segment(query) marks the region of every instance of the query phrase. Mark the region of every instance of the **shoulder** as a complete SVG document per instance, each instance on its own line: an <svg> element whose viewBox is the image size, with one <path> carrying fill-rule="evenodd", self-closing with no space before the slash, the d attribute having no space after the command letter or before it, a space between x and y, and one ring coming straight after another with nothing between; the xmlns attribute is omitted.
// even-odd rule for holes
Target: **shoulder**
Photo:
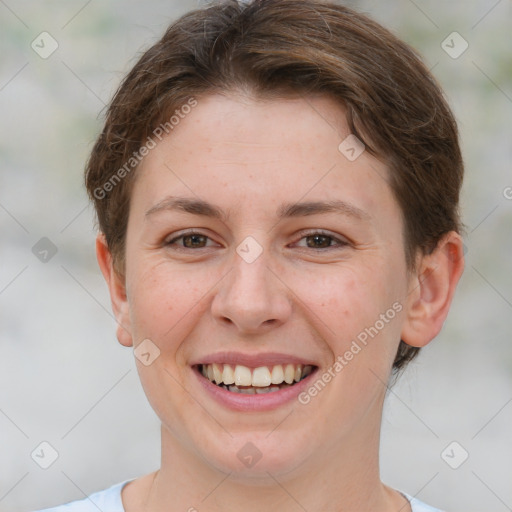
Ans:
<svg viewBox="0 0 512 512"><path fill-rule="evenodd" d="M108 488L94 493L82 499L66 503L55 507L39 510L34 512L98 512L99 509L103 512L125 512L123 506L121 496L121 489L129 482L133 480L131 479L115 484Z"/></svg>
<svg viewBox="0 0 512 512"><path fill-rule="evenodd" d="M407 494L402 492L401 494L407 498L410 503L412 512L444 512L439 509L431 506L424 503L418 499Z"/></svg>

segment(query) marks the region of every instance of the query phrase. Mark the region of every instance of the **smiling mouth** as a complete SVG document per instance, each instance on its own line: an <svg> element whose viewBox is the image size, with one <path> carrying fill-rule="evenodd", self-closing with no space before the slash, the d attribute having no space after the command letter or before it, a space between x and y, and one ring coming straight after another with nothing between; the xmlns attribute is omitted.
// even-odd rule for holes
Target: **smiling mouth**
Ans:
<svg viewBox="0 0 512 512"><path fill-rule="evenodd" d="M302 380L315 371L317 367L313 365L291 364L267 366L263 366L255 368L251 368L241 365L235 365L212 363L214 364L198 364L197 369L203 376L219 387L231 392L249 394L262 394L272 392L291 387Z"/></svg>

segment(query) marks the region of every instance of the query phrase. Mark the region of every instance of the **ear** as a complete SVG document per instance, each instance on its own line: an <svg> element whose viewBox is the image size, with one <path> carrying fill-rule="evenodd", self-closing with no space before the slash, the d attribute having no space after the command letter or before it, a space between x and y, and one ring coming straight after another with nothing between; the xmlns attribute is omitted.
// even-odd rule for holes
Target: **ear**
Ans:
<svg viewBox="0 0 512 512"><path fill-rule="evenodd" d="M125 279L118 274L114 268L112 256L108 247L103 233L99 233L96 239L96 255L102 273L108 286L110 294L112 307L117 324L117 337L119 342L123 345L128 347L133 345L133 340L131 334L129 310L129 306L126 292Z"/></svg>
<svg viewBox="0 0 512 512"><path fill-rule="evenodd" d="M406 317L402 328L401 339L409 345L416 347L422 347L428 344L440 331L447 316L456 287L464 268L464 255L462 239L458 233L453 231L446 234L440 241L432 253L421 256L417 265L417 269L410 280L408 297L406 302L407 306Z"/></svg>

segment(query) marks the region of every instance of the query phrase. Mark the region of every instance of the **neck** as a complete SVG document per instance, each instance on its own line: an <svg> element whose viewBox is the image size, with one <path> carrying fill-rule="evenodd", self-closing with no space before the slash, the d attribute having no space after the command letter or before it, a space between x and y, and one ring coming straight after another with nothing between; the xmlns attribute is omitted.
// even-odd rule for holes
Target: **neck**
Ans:
<svg viewBox="0 0 512 512"><path fill-rule="evenodd" d="M367 512L378 510L382 512L401 509L405 512L411 510L406 499L380 482L378 450L379 446L380 422L367 421L366 426L373 424L377 427L356 429L357 434L341 443L337 439L334 443L325 442L321 453L300 462L297 467L286 473L264 471L258 479L239 476L236 472L223 472L211 466L182 444L166 427L162 426L162 453L161 468L156 475L148 494L146 512L168 511L171 503L174 510L220 512L239 510L250 512L265 510L278 510L282 512L295 512L300 509L316 512L331 510L342 512L354 511Z"/></svg>

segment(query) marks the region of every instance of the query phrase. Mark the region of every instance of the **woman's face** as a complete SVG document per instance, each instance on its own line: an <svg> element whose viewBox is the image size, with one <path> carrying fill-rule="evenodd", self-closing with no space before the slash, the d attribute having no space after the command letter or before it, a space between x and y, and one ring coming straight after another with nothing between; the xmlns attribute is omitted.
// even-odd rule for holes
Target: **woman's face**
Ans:
<svg viewBox="0 0 512 512"><path fill-rule="evenodd" d="M388 169L350 140L340 144L350 135L342 108L326 96L258 102L248 97L212 95L197 98L197 105L144 157L133 189L126 240L126 302L118 318L125 328L119 341L134 345L138 370L147 397L162 422L165 435L193 457L218 470L243 477L263 477L268 471L277 476L292 471L310 471L327 459L377 442L385 387L401 335L409 285L405 261L402 216L388 183ZM237 380L240 393L209 381ZM313 370L304 380L290 386L289 382Z"/></svg>

